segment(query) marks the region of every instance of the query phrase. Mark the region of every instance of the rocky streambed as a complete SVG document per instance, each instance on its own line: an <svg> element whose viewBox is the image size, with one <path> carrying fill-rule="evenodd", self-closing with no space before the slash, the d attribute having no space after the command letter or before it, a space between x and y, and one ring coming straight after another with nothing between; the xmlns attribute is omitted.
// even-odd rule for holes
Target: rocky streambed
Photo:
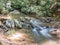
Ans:
<svg viewBox="0 0 60 45"><path fill-rule="evenodd" d="M3 21L1 21L0 30L1 34L0 37L0 41L1 41L3 45L41 45L39 44L43 45L41 43L46 41L49 40L56 40L56 38L50 34L51 30L52 30L52 31L56 29L56 30L59 29L60 25L60 24L59 20L54 19L56 18L46 17L48 18L43 17L38 19L31 17L29 17L25 16L27 17L22 17L15 19L17 18L11 19L7 19ZM2 35L2 36L1 37L1 35Z"/></svg>

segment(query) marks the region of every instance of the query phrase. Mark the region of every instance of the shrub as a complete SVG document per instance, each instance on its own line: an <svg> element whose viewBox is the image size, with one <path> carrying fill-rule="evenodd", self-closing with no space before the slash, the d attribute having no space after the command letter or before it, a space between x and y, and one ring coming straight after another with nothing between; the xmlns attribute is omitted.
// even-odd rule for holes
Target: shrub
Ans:
<svg viewBox="0 0 60 45"><path fill-rule="evenodd" d="M15 9L17 9L24 13L35 13L39 16L48 16L46 15L51 16L52 16L53 13L54 12L49 9L51 5L53 2L53 0L12 0L12 7Z"/></svg>
<svg viewBox="0 0 60 45"><path fill-rule="evenodd" d="M10 0L12 4L12 8L15 9L19 10L21 12L26 13L24 14L34 13L38 16L52 16L53 12L54 11L50 10L50 8L51 4L55 1L51 0ZM5 2L6 2L6 1L5 0Z"/></svg>

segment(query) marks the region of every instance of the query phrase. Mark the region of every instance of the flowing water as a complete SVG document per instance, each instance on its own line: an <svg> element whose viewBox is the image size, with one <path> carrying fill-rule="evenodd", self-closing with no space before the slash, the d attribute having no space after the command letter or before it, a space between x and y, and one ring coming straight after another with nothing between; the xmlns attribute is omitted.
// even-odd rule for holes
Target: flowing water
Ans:
<svg viewBox="0 0 60 45"><path fill-rule="evenodd" d="M35 36L33 37L36 42L39 42L47 40L55 38L49 33L51 29L52 31L54 28L47 26L43 25L46 23L44 23L38 19L33 18L29 17L30 19L27 20L29 21L25 20L25 17L22 18L21 16L22 19L19 21L20 20L16 20L14 21L18 23L14 23L19 25L16 26L18 26L21 28L28 27L28 29L32 30L33 35ZM11 23L10 28L12 24L13 26L14 24L10 19L10 22L5 24L8 24L6 25L10 24L11 21ZM23 26L20 27L21 24ZM30 26L30 24L31 24L31 25ZM12 26L12 28L13 28L13 27Z"/></svg>
<svg viewBox="0 0 60 45"><path fill-rule="evenodd" d="M30 22L30 24L31 22L34 28L32 28L32 33L33 31L36 42L39 42L51 39L52 38L53 38L49 33L49 31L53 29L54 28L44 26L40 26L43 25L41 21L37 20L35 20L31 19Z"/></svg>
<svg viewBox="0 0 60 45"><path fill-rule="evenodd" d="M3 25L5 26L10 29L10 28L19 30L17 28L19 27L20 30L24 28L28 28L28 31L32 30L31 31L33 32L29 34L33 34L32 33L34 34L31 36L29 37L32 37L35 42L38 43L42 42L53 39L55 38L50 34L50 31L56 29L51 26L50 27L50 23L49 22L49 27L48 25L47 27L48 23L47 24L46 26L46 23L41 21L41 20L30 17L28 17L28 20L26 17L24 17L21 19L22 18L18 19L6 20L5 24L6 22L6 24ZM23 29L22 31L24 32ZM26 18L26 20L24 19ZM17 15L17 17L18 17L18 16ZM14 23L14 21L15 21L15 22ZM16 28L16 26L17 26L17 27Z"/></svg>

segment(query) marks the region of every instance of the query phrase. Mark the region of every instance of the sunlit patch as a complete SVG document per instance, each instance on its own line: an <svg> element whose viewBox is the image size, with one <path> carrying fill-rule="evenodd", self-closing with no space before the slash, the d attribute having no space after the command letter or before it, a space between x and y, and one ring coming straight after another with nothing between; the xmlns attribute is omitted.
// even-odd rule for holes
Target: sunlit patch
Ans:
<svg viewBox="0 0 60 45"><path fill-rule="evenodd" d="M28 35L24 33L15 32L13 35L6 36L6 40L7 39L11 41L17 42L21 41L19 42L24 41L28 40Z"/></svg>
<svg viewBox="0 0 60 45"><path fill-rule="evenodd" d="M10 38L11 39L19 39L24 37L24 34L22 33L17 33L13 34Z"/></svg>
<svg viewBox="0 0 60 45"><path fill-rule="evenodd" d="M40 45L58 45L55 41L49 40L44 42Z"/></svg>

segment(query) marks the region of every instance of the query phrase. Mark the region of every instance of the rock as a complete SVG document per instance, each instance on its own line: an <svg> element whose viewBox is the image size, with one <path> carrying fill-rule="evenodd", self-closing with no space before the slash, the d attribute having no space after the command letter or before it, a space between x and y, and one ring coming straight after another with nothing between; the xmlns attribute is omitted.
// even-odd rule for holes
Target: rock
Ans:
<svg viewBox="0 0 60 45"><path fill-rule="evenodd" d="M53 18L49 17L43 17L39 19L44 23L50 23L54 21Z"/></svg>
<svg viewBox="0 0 60 45"><path fill-rule="evenodd" d="M20 28L18 29L23 28L30 28L32 26L29 24L30 23L25 20L24 21L19 19L13 19L15 20L8 19L10 20L5 20L3 23L6 27L11 28L18 28L16 29Z"/></svg>
<svg viewBox="0 0 60 45"><path fill-rule="evenodd" d="M15 14L19 14L21 13L17 10L15 10L9 13Z"/></svg>
<svg viewBox="0 0 60 45"><path fill-rule="evenodd" d="M60 38L60 29L52 29L50 32L50 34L58 38L59 40Z"/></svg>
<svg viewBox="0 0 60 45"><path fill-rule="evenodd" d="M12 20L6 20L4 23L6 24L3 24L10 28L14 28L15 26L14 21Z"/></svg>
<svg viewBox="0 0 60 45"><path fill-rule="evenodd" d="M4 32L9 30L10 29L5 26L5 25L1 25L0 27L0 31L3 31Z"/></svg>
<svg viewBox="0 0 60 45"><path fill-rule="evenodd" d="M31 17L30 22L33 26L34 27L39 27L43 25L43 23L39 20L32 18Z"/></svg>
<svg viewBox="0 0 60 45"><path fill-rule="evenodd" d="M19 20L15 19L14 22L15 20L15 26L18 28L22 28L23 22L22 22Z"/></svg>

